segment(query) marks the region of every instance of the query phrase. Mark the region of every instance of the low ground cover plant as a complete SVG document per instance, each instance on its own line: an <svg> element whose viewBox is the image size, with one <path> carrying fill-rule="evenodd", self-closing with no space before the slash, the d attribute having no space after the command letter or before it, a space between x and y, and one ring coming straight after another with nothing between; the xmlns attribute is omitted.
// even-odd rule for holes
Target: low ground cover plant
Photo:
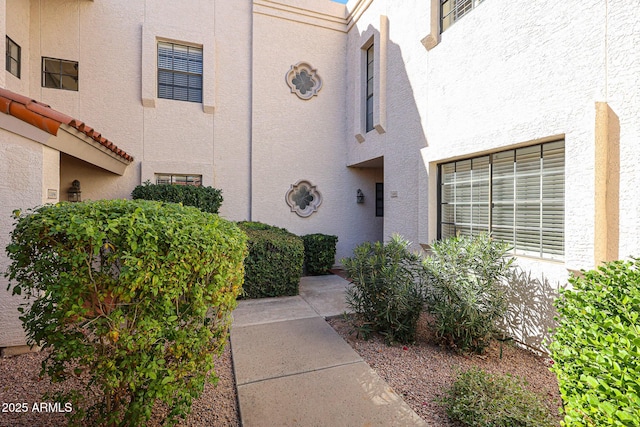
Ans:
<svg viewBox="0 0 640 427"><path fill-rule="evenodd" d="M302 236L304 244L304 263L307 274L314 275L321 275L330 274L330 270L333 266L335 262L336 248L338 237L334 235L329 235L317 233Z"/></svg>
<svg viewBox="0 0 640 427"><path fill-rule="evenodd" d="M497 328L497 323L507 311L507 299L501 282L506 278L514 260L505 256L509 246L484 234L476 236L458 236L434 242L431 249L433 254L427 258L426 267L429 271L430 281L427 293L427 309L434 317L434 324L437 334L445 341L463 351L482 352L489 342Z"/></svg>
<svg viewBox="0 0 640 427"><path fill-rule="evenodd" d="M374 331L383 334L388 343L396 341L404 343L414 342L418 319L424 304L424 289L426 285L427 277L421 256L409 250L410 243L396 234L388 243L378 242L374 243L366 242L355 248L353 257L343 259L342 263L353 284L346 292L347 305L357 314L359 331L365 336Z"/></svg>
<svg viewBox="0 0 640 427"><path fill-rule="evenodd" d="M132 193L132 197L134 200L138 199L160 201L174 203L180 203L186 206L194 206L206 212L217 214L223 201L222 190L210 187L161 184L152 184L148 181L141 185L137 186Z"/></svg>
<svg viewBox="0 0 640 427"><path fill-rule="evenodd" d="M583 272L583 276L574 276L569 279L572 289L561 290L561 297L555 302L559 313L559 323L550 346L554 363L552 370L557 375L565 412L564 425L568 427L577 426L637 426L640 418L640 259L607 263L596 270Z"/></svg>
<svg viewBox="0 0 640 427"><path fill-rule="evenodd" d="M144 425L151 415L154 402L163 401L169 409L165 423L171 425L188 412L193 399L201 394L206 380L216 381L213 357L222 350L227 338L230 317L243 282L243 260L246 253L246 236L235 224L195 208L149 201L110 200L104 201L48 205L19 216L7 252L12 262L7 271L12 292L27 297L21 316L29 343L51 350L43 365L43 370L55 383L84 373L101 392L95 404L86 407L77 392L56 395L55 399L61 403L72 402L74 410L70 415L70 423L76 425L83 417L87 425Z"/></svg>
<svg viewBox="0 0 640 427"><path fill-rule="evenodd" d="M285 229L257 222L239 222L239 226L248 235L248 254L245 260L245 276L243 297L250 298L257 298L298 295L299 291L299 283L302 273L304 258L304 245L301 238L289 232Z"/></svg>
<svg viewBox="0 0 640 427"><path fill-rule="evenodd" d="M541 402L539 397L525 388L526 384L523 380L507 375L500 375L488 373L478 368L473 368L459 373L453 385L446 393L442 401L450 418L470 427L551 427L555 425L549 411Z"/></svg>

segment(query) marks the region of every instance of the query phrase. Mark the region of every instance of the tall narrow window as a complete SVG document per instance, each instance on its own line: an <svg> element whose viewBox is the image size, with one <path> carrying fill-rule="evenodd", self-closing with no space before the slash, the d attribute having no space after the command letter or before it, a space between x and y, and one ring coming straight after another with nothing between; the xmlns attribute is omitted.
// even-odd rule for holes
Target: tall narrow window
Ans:
<svg viewBox="0 0 640 427"><path fill-rule="evenodd" d="M203 52L202 48L187 46L165 42L158 42L158 97L161 98L193 102L202 102L203 72Z"/></svg>
<svg viewBox="0 0 640 427"><path fill-rule="evenodd" d="M366 132L373 130L373 111L374 89L374 45L372 44L366 51L366 64L367 62L366 74Z"/></svg>
<svg viewBox="0 0 640 427"><path fill-rule="evenodd" d="M17 44L10 38L7 35L6 40L6 70L18 78L20 78L21 68L21 47Z"/></svg>
<svg viewBox="0 0 640 427"><path fill-rule="evenodd" d="M439 233L441 238L452 236L457 234L470 235L491 231L493 237L509 243L516 254L555 259L564 255L564 140L500 152L484 156L439 165Z"/></svg>
<svg viewBox="0 0 640 427"><path fill-rule="evenodd" d="M384 184L382 183L376 183L376 196L375 203L376 217L383 217L384 215Z"/></svg>
<svg viewBox="0 0 640 427"><path fill-rule="evenodd" d="M52 58L42 57L42 87L61 89L77 91L79 86L78 82L79 78L78 69L79 69L78 62Z"/></svg>

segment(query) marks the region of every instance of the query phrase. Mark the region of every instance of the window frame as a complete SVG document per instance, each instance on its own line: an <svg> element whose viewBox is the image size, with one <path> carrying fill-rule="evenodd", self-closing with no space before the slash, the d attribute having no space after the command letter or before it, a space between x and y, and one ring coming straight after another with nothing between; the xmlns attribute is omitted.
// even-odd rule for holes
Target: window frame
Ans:
<svg viewBox="0 0 640 427"><path fill-rule="evenodd" d="M6 71L13 75L19 79L21 78L21 46L19 45L6 34ZM17 47L17 58L14 58L12 54L13 46ZM16 66L16 73L13 72L11 66L14 62Z"/></svg>
<svg viewBox="0 0 640 427"><path fill-rule="evenodd" d="M563 260L565 255L565 187L566 179L565 166L566 156L564 139L493 152L438 164L437 197L437 239L458 234L472 235L489 230L494 237L508 236L510 240L502 239L510 244L515 255L554 260ZM486 162L487 168L483 170L482 163ZM450 172L442 171L446 166ZM474 166L474 162L478 162L480 166Z"/></svg>
<svg viewBox="0 0 640 427"><path fill-rule="evenodd" d="M193 186L198 187L202 186L202 175L196 174L177 174L159 173L154 174L156 185L170 185ZM168 180L170 182L163 182Z"/></svg>
<svg viewBox="0 0 640 427"><path fill-rule="evenodd" d="M157 71L157 83L156 94L159 99L166 99L186 102L203 103L204 95L204 51L203 47L184 43L178 43L170 41L158 40L156 46L157 61L156 65ZM187 70L176 69L175 64L170 68L164 67L162 63L161 45L171 46L171 62L174 63L176 56L176 47L182 48L186 48L186 64ZM186 86L175 83L175 76L181 76L186 77ZM176 96L176 87L186 91L186 97ZM193 63L199 63L199 72L195 71L190 71L190 65ZM166 77L171 76L172 84L162 82L162 75ZM199 85L191 85L192 78L199 77ZM192 51L199 54L199 60L195 60L191 55ZM164 87L166 92L170 87L171 96L167 96L160 88ZM191 95L192 91L197 91L200 96L192 98Z"/></svg>
<svg viewBox="0 0 640 427"><path fill-rule="evenodd" d="M79 91L79 65L78 61L67 60L63 59L43 56L41 62L41 86L45 88L57 89L73 91ZM45 65L47 61L53 61L58 62L59 72L55 72L47 71ZM59 76L59 82L57 86L47 85L47 75L53 76L55 75ZM71 64L77 73L74 74L69 74L64 72L63 64ZM65 87L65 81L64 77L70 77L76 82L75 87Z"/></svg>
<svg viewBox="0 0 640 427"><path fill-rule="evenodd" d="M374 83L375 69L375 45L373 42L364 49L365 63L364 101L365 105L365 132L368 133L374 129L374 98L375 92L374 88L375 82Z"/></svg>

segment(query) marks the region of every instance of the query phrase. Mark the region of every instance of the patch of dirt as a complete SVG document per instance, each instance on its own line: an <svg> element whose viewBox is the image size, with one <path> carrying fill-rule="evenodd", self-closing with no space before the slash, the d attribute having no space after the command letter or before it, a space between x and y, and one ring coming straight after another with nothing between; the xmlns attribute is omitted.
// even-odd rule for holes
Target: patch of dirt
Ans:
<svg viewBox="0 0 640 427"><path fill-rule="evenodd" d="M38 352L0 359L0 420L0 427L16 427L21 426L37 427L62 426L67 424L63 407L55 408L43 408L49 412L41 412L34 410L34 403L38 409L41 402L46 402L43 398L44 393L76 389L81 391L85 384L80 380L73 380L62 383L52 383L46 378L39 378L41 363L46 357L46 352ZM219 379L217 386L208 383L200 397L193 402L190 414L178 426L201 426L224 427L240 425L238 413L236 388L233 374L230 347L228 342L223 354L215 360L215 369ZM161 425L158 421L161 408L155 408L152 420L146 425L155 427ZM27 407L27 412L16 412L16 403L20 403L20 409Z"/></svg>
<svg viewBox="0 0 640 427"><path fill-rule="evenodd" d="M415 344L387 346L381 336L375 335L366 341L356 335L351 322L342 317L328 319L329 323L354 349L412 408L428 425L439 426L458 426L448 418L443 406L437 402L453 384L457 372L476 367L492 373L509 374L525 379L528 384L527 388L536 393L553 414L557 416L558 426L562 418L558 412L562 403L555 374L549 370L550 359L538 355L509 343L502 344L502 358L500 342L494 341L483 355L458 354L451 349L441 346L428 324L428 316L423 314L420 319Z"/></svg>

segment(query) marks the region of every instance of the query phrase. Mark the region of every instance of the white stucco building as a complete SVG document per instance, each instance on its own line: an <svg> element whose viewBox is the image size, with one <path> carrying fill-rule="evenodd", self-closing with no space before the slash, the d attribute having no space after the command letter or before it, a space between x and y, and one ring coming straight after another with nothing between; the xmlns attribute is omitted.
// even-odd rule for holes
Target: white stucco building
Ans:
<svg viewBox="0 0 640 427"><path fill-rule="evenodd" d="M339 235L338 260L363 241L386 239L396 232L423 247L443 236L487 230L513 244L521 266L556 283L565 283L568 271L592 268L602 261L640 255L640 145L640 1L604 0L533 1L463 0L350 0L346 6L326 0L184 0L179 2L136 0L0 0L0 32L5 34L6 71L0 74L0 213L0 248L8 243L13 211L65 199L74 179L81 183L82 199L125 198L142 182L187 181L223 189L222 215L228 219L260 221L284 227L297 234L322 233ZM7 295L7 281L0 276L0 348L25 344L15 308L20 301ZM0 253L0 270L6 268L8 260Z"/></svg>

